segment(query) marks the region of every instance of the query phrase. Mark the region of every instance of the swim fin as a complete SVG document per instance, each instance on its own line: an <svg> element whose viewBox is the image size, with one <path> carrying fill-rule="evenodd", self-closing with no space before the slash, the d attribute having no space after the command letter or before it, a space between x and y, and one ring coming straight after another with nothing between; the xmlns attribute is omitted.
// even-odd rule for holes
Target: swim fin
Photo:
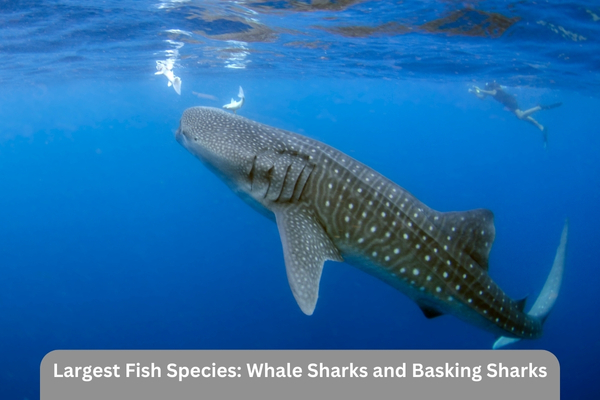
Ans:
<svg viewBox="0 0 600 400"><path fill-rule="evenodd" d="M556 108L562 105L562 102L558 102L560 103L555 103L548 105L540 105L541 109L543 110L547 110L551 109Z"/></svg>

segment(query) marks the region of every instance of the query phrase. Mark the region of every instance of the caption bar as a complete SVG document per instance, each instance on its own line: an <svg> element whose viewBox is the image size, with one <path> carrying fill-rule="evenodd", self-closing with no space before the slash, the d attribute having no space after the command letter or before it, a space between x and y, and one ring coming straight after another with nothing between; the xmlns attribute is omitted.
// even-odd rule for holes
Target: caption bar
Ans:
<svg viewBox="0 0 600 400"><path fill-rule="evenodd" d="M451 391L465 399L486 400L529 397L551 400L560 398L559 363L555 356L546 351L535 350L519 351L455 351L423 350L355 351L277 350L235 351L231 350L147 351L67 351L52 351L43 360L41 366L41 400L100 399L128 399L132 398L163 399L166 395L171 400L207 396L218 399L229 399L250 394L262 396L265 400L282 398L291 399L322 398L326 393L351 399L382 399L400 395L407 398L427 398L444 395Z"/></svg>

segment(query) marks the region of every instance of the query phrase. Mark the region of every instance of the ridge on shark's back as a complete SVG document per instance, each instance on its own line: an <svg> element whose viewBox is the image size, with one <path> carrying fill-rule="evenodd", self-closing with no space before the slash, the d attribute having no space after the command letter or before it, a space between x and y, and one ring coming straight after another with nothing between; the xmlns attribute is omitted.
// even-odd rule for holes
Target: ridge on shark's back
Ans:
<svg viewBox="0 0 600 400"><path fill-rule="evenodd" d="M224 181L232 190L260 212L276 220L283 247L288 280L297 303L305 314L312 314L316 305L322 268L326 260L345 261L388 283L414 300L428 318L448 313L502 337L496 347L521 339L535 339L542 335L542 326L556 299L561 281L566 243L566 224L555 264L540 297L529 314L524 312L524 301L515 301L508 297L488 275L488 258L495 235L492 211L482 209L460 212L438 212L428 207L402 188L367 166L327 145L304 136L262 124L215 108L195 107L184 111L176 137L178 141Z"/></svg>

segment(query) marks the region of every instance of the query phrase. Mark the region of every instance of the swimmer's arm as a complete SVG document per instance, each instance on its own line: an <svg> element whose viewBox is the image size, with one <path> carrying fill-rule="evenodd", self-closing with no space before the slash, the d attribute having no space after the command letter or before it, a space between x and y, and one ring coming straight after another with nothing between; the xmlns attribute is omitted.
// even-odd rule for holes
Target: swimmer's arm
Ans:
<svg viewBox="0 0 600 400"><path fill-rule="evenodd" d="M478 98L483 99L488 95L493 96L491 97L496 96L497 92L495 89L490 91L486 90L484 90L476 86L472 86L474 87L468 91L471 93L474 93Z"/></svg>
<svg viewBox="0 0 600 400"><path fill-rule="evenodd" d="M497 93L498 92L494 89L490 91L481 89L476 86L474 86L475 89L477 93L482 93L480 94L495 96Z"/></svg>
<svg viewBox="0 0 600 400"><path fill-rule="evenodd" d="M483 90L476 86L474 86L468 90L470 93L474 93L478 98L483 99L485 98L487 93Z"/></svg>

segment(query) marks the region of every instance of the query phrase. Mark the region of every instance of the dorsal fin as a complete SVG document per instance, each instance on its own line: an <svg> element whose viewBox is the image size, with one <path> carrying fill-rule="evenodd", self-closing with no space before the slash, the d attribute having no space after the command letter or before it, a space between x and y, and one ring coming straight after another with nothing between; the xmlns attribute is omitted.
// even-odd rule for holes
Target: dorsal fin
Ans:
<svg viewBox="0 0 600 400"><path fill-rule="evenodd" d="M417 303L426 318L430 319L443 315L443 313L427 305L425 305Z"/></svg>
<svg viewBox="0 0 600 400"><path fill-rule="evenodd" d="M484 270L488 271L488 258L495 236L494 217L492 211L485 209L476 209L463 212L454 212L440 213L437 226L449 235L456 238L458 248L470 255Z"/></svg>

